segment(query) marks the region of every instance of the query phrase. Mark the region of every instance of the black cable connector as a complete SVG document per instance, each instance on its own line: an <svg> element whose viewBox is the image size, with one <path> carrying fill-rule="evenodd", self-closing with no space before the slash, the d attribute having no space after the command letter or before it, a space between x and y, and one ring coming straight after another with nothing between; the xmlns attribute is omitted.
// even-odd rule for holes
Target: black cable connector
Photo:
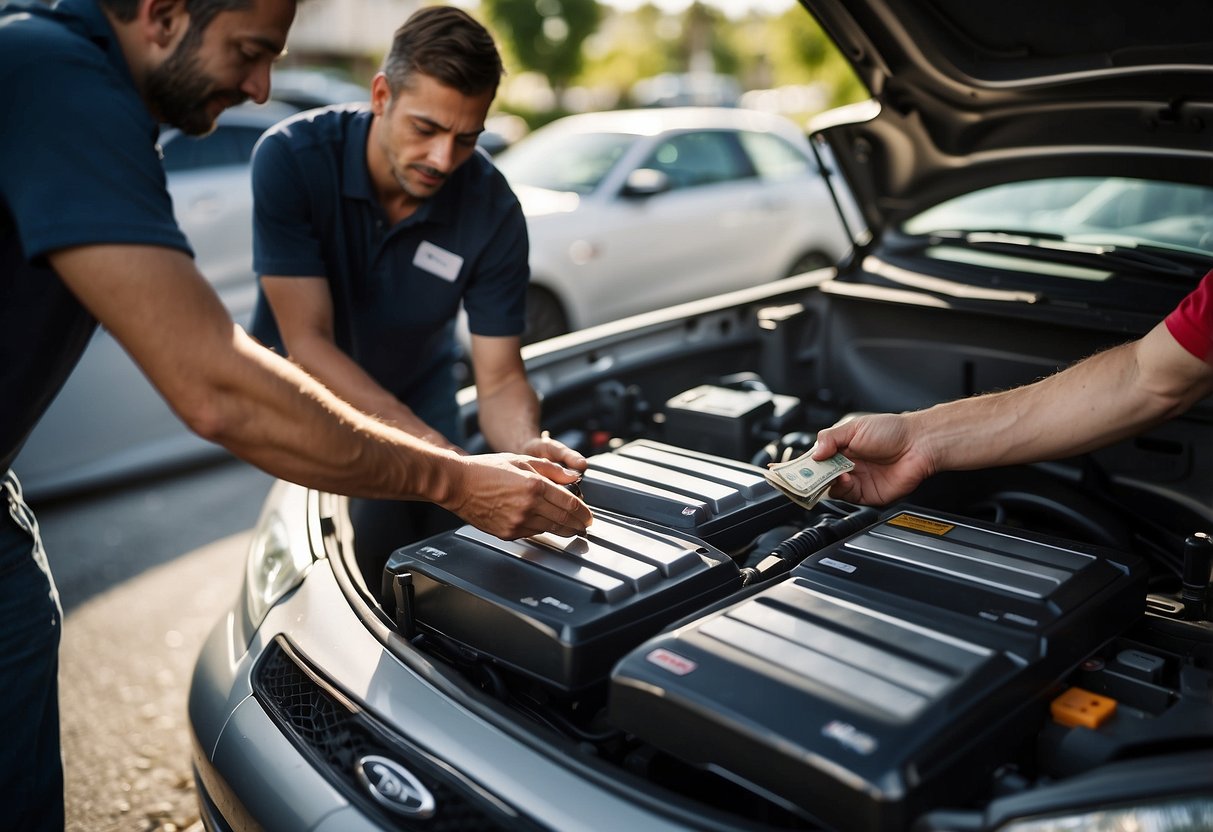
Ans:
<svg viewBox="0 0 1213 832"><path fill-rule="evenodd" d="M1203 620L1209 611L1209 593L1213 563L1213 537L1203 532L1198 532L1188 537L1184 544L1181 599L1183 603L1183 617L1187 620Z"/></svg>
<svg viewBox="0 0 1213 832"><path fill-rule="evenodd" d="M779 543L770 554L753 567L742 569L743 586L779 575L789 571L815 552L868 526L878 519L879 513L874 509L864 507L842 517L825 517L812 526L801 530Z"/></svg>

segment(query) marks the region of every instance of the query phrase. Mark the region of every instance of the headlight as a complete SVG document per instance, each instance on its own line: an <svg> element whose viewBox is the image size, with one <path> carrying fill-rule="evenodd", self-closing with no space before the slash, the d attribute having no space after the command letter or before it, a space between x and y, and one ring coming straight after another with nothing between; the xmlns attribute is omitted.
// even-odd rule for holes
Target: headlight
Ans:
<svg viewBox="0 0 1213 832"><path fill-rule="evenodd" d="M305 518L301 511L291 511L293 498L302 498L302 489L298 492L286 492L282 501L276 507L271 501L254 532L247 562L245 589L245 601L250 632L261 624L270 608L287 593L301 583L313 559L308 543Z"/></svg>
<svg viewBox="0 0 1213 832"><path fill-rule="evenodd" d="M1213 829L1213 797L1194 796L1155 803L1104 808L1081 813L1017 820L1000 827L999 832L1206 832Z"/></svg>

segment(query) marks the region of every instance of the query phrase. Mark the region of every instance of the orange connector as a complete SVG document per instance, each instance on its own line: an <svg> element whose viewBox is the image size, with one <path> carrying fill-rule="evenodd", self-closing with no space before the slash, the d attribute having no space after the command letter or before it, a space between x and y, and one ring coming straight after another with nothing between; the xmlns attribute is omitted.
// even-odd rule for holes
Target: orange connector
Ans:
<svg viewBox="0 0 1213 832"><path fill-rule="evenodd" d="M1071 687L1051 702L1051 713L1055 722L1068 727L1080 726L1090 729L1096 729L1105 723L1115 712L1117 705L1116 700L1076 687Z"/></svg>

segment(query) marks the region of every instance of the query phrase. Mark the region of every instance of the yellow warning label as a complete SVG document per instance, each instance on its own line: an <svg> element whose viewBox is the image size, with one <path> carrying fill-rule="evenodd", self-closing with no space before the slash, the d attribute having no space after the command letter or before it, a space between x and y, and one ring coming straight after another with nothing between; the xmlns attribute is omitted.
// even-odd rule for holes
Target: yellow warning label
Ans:
<svg viewBox="0 0 1213 832"><path fill-rule="evenodd" d="M955 527L954 525L918 516L903 513L887 521L889 525L899 526L926 533L941 536L947 533Z"/></svg>

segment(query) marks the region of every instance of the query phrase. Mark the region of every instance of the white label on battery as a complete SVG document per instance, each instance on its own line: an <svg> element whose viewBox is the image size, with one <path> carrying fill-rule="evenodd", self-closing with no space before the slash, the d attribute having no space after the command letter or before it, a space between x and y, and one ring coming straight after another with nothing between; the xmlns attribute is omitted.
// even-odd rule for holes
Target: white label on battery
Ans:
<svg viewBox="0 0 1213 832"><path fill-rule="evenodd" d="M821 565L826 566L848 573L856 571L857 567L851 564L835 560L831 558L824 558L819 561Z"/></svg>
<svg viewBox="0 0 1213 832"><path fill-rule="evenodd" d="M821 732L823 736L833 739L851 750L863 755L869 755L877 749L879 744L875 738L850 724L839 720L832 720L823 727Z"/></svg>

